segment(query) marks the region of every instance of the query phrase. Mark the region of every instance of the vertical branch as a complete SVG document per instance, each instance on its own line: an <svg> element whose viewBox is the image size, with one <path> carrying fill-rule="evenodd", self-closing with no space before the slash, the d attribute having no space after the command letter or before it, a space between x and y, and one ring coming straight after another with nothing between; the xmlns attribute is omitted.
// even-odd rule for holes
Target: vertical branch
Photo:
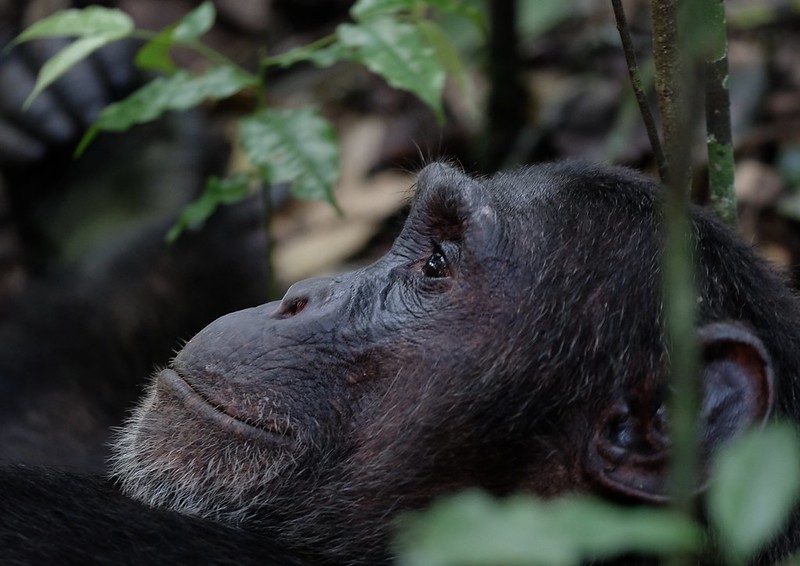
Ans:
<svg viewBox="0 0 800 566"><path fill-rule="evenodd" d="M708 43L704 52L705 98L710 204L711 207L719 217L731 225L735 225L737 220L736 199L734 188L734 164L730 114L730 104L728 84L727 34L725 13L723 0L697 0L703 11L703 18L709 31L706 35Z"/></svg>
<svg viewBox="0 0 800 566"><path fill-rule="evenodd" d="M654 117L651 111L644 91L629 27L621 0L611 0L619 33L634 93L648 136L662 182L666 182L668 176L666 162Z"/></svg>
<svg viewBox="0 0 800 566"><path fill-rule="evenodd" d="M664 208L665 233L664 256L664 304L665 332L668 345L672 383L670 405L670 419L674 450L671 472L671 492L676 510L691 517L695 512L693 495L697 465L697 438L696 423L699 394L696 377L697 367L697 347L695 341L695 309L694 264L692 250L692 228L688 211L688 202L691 173L690 155L689 108L686 87L690 82L686 73L687 65L684 55L690 35L678 36L679 16L689 0L651 0L654 38L654 60L656 68L656 87L663 126L665 154L668 172ZM675 557L676 563L684 563L685 557Z"/></svg>

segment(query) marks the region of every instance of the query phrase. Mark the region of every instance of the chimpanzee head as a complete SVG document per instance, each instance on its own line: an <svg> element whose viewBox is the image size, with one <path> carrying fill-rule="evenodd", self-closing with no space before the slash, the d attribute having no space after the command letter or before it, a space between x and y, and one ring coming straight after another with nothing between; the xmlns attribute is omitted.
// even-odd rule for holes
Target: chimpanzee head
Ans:
<svg viewBox="0 0 800 566"><path fill-rule="evenodd" d="M632 502L664 502L669 444L666 408L668 363L662 328L659 209L660 193L652 182L627 170L574 164L538 166L477 181L441 163L428 166L419 174L417 195L404 229L389 253L375 264L354 272L296 283L281 301L224 316L196 335L156 379L117 441L113 472L126 493L149 504L247 526L277 525L285 538L323 546L333 555L370 559L385 554L387 526L400 510L422 506L440 494L476 485L499 495L522 489L546 496L568 491L591 492ZM777 278L721 224L695 210L698 304L697 338L702 352L701 450L704 464L723 441L774 413L797 414L794 386L798 357L793 348L800 319L797 304Z"/></svg>

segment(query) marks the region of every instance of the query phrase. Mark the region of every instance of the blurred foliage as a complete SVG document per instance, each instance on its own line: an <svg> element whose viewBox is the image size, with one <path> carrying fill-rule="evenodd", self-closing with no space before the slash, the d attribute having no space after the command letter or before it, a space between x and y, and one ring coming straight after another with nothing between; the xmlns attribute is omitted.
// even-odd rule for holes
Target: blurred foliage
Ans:
<svg viewBox="0 0 800 566"><path fill-rule="evenodd" d="M444 0L358 0L350 11L356 23L340 23L333 35L275 57L264 57L260 62L260 74L249 72L198 40L213 26L216 15L214 5L208 0L160 33L135 29L132 18L120 10L95 6L58 12L32 25L15 39L15 44L39 38L68 37L78 38L51 58L42 68L26 105L76 64L107 43L127 38L146 40L135 59L137 67L164 73L119 102L106 106L79 145L76 153L81 154L96 135L104 131L122 132L135 125L154 120L169 110L186 110L209 100L225 99L247 89L259 89L261 104L255 113L241 119L239 140L252 166L247 184L241 174L227 182L211 178L199 200L186 210L167 238L174 241L185 228L198 226L222 203L234 203L250 194L242 188L261 180L266 186L279 181L290 181L293 194L300 198L324 199L334 204L332 188L339 176L339 150L330 124L313 108L270 110L263 105L267 68L308 62L324 67L345 60L363 65L386 80L391 86L413 92L443 120L442 93L447 72L456 73L458 82L463 85L463 66L447 36L429 16L432 9L463 17L483 29L483 14L469 3ZM179 69L169 53L176 45L191 49L206 57L211 68L199 74Z"/></svg>
<svg viewBox="0 0 800 566"><path fill-rule="evenodd" d="M662 556L683 552L702 553L705 540L714 540L703 536L704 527L667 508L631 508L581 496L567 496L544 502L528 495L517 495L504 499L495 499L480 491L469 491L458 495L442 498L426 510L405 515L398 523L397 549L400 564L407 566L457 566L528 565L569 566L635 554ZM773 423L761 430L752 430L724 446L716 460L708 491L710 527L720 538L722 551L730 564L745 564L785 527L800 490L800 437L791 426Z"/></svg>

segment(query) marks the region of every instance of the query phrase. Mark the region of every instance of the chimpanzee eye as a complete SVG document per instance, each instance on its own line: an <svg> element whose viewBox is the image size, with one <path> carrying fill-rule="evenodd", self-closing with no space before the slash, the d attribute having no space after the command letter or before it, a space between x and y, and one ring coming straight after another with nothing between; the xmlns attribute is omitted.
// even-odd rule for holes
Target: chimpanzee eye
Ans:
<svg viewBox="0 0 800 566"><path fill-rule="evenodd" d="M423 274L427 277L436 278L449 277L449 268L447 260L441 251L436 251L427 260L422 269Z"/></svg>

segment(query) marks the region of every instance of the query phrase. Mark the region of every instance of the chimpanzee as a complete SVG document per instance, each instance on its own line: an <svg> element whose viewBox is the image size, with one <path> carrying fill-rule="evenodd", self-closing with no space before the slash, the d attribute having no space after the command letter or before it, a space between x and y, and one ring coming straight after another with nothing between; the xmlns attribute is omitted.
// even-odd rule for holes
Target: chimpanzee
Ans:
<svg viewBox="0 0 800 566"><path fill-rule="evenodd" d="M391 560L391 522L404 510L422 507L441 494L476 485L498 495L524 490L547 497L566 492L586 492L633 504L663 503L670 445L665 404L668 361L662 332L660 194L654 182L626 169L568 163L542 165L478 180L442 164L430 164L419 174L417 195L405 227L388 255L363 270L295 284L281 301L223 316L193 338L152 382L144 398L117 437L110 481L26 468L7 469L0 476L0 547L5 561L43 563L60 561L149 562L202 558L203 562L377 564ZM694 210L698 297L697 339L702 352L701 459L703 471L718 446L745 428L773 417L796 418L798 407L800 306L778 277L726 227L701 210ZM762 557L771 562L799 544L795 526Z"/></svg>

